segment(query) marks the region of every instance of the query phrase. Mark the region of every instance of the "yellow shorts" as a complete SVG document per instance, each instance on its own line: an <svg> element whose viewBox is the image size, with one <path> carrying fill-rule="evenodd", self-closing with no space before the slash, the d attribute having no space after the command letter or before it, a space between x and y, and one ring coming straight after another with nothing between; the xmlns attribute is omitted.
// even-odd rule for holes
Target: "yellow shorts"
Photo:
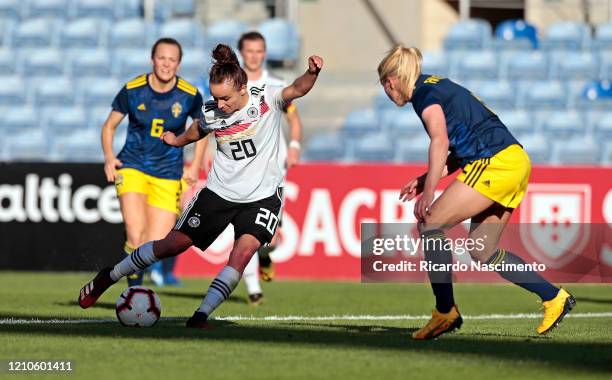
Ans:
<svg viewBox="0 0 612 380"><path fill-rule="evenodd" d="M182 191L185 187L182 180L174 180L158 178L144 173L138 170L130 168L127 168L118 170L115 185L118 196L127 193L133 192L147 195L147 204L175 213L180 215L180 198Z"/></svg>
<svg viewBox="0 0 612 380"><path fill-rule="evenodd" d="M458 180L465 183L490 199L508 208L516 208L520 203L525 194L527 187L531 171L531 163L527 154L520 145L514 144L497 153L494 157L480 159L464 166L462 171L457 177Z"/></svg>

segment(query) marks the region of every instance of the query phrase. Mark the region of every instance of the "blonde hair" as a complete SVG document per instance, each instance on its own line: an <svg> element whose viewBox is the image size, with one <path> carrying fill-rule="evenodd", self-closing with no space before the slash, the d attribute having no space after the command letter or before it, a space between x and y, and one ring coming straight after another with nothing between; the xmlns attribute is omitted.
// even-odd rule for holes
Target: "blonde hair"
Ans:
<svg viewBox="0 0 612 380"><path fill-rule="evenodd" d="M400 91L407 99L411 98L413 89L418 78L421 73L422 59L422 55L419 49L415 47L405 47L400 44L391 49L379 64L378 69L379 79L381 83L390 76L397 76L400 87Z"/></svg>

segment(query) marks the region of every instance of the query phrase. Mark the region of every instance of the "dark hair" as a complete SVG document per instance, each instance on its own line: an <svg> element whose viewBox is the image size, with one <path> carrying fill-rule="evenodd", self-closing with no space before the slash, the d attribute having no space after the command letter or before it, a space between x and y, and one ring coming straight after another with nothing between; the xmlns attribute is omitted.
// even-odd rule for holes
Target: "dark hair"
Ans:
<svg viewBox="0 0 612 380"><path fill-rule="evenodd" d="M264 51L266 48L266 44L265 39L262 34L256 31L253 31L242 34L238 42L238 51L242 50L244 42L245 41L252 41L261 40L264 44Z"/></svg>
<svg viewBox="0 0 612 380"><path fill-rule="evenodd" d="M229 46L222 44L218 44L212 52L212 56L215 61L210 71L209 78L210 76L210 83L218 84L229 80L233 82L235 88L238 89L247 84L247 75L240 65L237 57L233 50Z"/></svg>
<svg viewBox="0 0 612 380"><path fill-rule="evenodd" d="M154 44L151 50L151 59L153 59L158 45L163 44L168 44L173 45L177 47L179 51L179 63L182 59L183 53L182 47L179 42L175 39L173 38L165 37L157 40Z"/></svg>

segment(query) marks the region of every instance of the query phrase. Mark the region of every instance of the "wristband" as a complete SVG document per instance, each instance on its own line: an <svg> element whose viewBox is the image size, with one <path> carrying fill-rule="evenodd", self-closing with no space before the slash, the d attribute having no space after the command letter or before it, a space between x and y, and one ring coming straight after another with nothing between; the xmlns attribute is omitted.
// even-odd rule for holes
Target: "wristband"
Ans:
<svg viewBox="0 0 612 380"><path fill-rule="evenodd" d="M301 149L301 145L299 141L295 140L291 140L289 144L289 148L294 148L299 150Z"/></svg>

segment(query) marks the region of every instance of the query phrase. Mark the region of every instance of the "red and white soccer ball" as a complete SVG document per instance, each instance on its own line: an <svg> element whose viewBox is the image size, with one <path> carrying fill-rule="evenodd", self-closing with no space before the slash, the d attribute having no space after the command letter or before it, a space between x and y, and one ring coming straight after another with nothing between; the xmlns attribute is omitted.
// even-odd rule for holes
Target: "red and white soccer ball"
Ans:
<svg viewBox="0 0 612 380"><path fill-rule="evenodd" d="M132 286L123 291L116 303L116 314L119 321L123 326L140 327L148 327L152 326L159 320L161 313L161 306L160 299L154 291L144 286Z"/></svg>

